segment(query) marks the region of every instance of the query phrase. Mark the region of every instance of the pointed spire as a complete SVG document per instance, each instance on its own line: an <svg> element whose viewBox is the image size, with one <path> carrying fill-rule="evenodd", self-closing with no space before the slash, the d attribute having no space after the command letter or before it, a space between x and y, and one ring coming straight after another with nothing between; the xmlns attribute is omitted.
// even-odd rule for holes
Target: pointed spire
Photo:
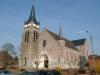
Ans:
<svg viewBox="0 0 100 75"><path fill-rule="evenodd" d="M33 18L35 17L35 10L34 5L32 5L31 14L30 12L30 17Z"/></svg>
<svg viewBox="0 0 100 75"><path fill-rule="evenodd" d="M32 20L33 22L34 23L38 25L39 25L39 24L36 19L35 12L35 8L33 3L32 5L31 12L29 18L26 22L25 24L29 24Z"/></svg>
<svg viewBox="0 0 100 75"><path fill-rule="evenodd" d="M62 36L62 27L60 23L59 32L59 40L61 40Z"/></svg>
<svg viewBox="0 0 100 75"><path fill-rule="evenodd" d="M32 0L32 6L30 16L31 18L35 17L35 9L34 4L34 0Z"/></svg>

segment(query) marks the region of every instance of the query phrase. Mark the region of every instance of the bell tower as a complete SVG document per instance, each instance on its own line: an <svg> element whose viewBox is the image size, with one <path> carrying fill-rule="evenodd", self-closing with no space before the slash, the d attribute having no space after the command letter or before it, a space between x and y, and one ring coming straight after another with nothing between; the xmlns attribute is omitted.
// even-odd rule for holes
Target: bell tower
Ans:
<svg viewBox="0 0 100 75"><path fill-rule="evenodd" d="M25 21L24 31L22 40L21 45L20 53L19 66L20 69L36 68L37 66L36 67L37 57L37 52L38 44L39 30L40 32L39 22L37 22L35 14L35 9L33 4L31 10L30 15L27 21Z"/></svg>

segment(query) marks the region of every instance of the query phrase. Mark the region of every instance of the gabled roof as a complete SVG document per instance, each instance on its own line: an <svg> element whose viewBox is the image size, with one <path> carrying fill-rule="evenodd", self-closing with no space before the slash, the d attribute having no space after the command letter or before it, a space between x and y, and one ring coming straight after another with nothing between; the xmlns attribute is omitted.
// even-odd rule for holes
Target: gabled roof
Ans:
<svg viewBox="0 0 100 75"><path fill-rule="evenodd" d="M50 31L51 30L45 29L56 41L57 41L61 39L66 41L65 42L66 47L73 48L71 49L77 50L77 48L75 47L71 41L63 37L60 38L58 34L55 33Z"/></svg>
<svg viewBox="0 0 100 75"><path fill-rule="evenodd" d="M100 61L100 55L89 55L88 57L89 59L93 59L94 56L96 58L94 59L99 59Z"/></svg>
<svg viewBox="0 0 100 75"><path fill-rule="evenodd" d="M29 18L25 23L25 24L29 24L32 20L35 24L39 25L39 24L36 19L35 13L35 9L33 4L32 7L31 12Z"/></svg>
<svg viewBox="0 0 100 75"><path fill-rule="evenodd" d="M84 45L86 40L85 38L83 39L74 40L72 41L75 46L77 46Z"/></svg>
<svg viewBox="0 0 100 75"><path fill-rule="evenodd" d="M51 30L45 29L56 41L60 39L59 37L60 36L55 33L50 31Z"/></svg>

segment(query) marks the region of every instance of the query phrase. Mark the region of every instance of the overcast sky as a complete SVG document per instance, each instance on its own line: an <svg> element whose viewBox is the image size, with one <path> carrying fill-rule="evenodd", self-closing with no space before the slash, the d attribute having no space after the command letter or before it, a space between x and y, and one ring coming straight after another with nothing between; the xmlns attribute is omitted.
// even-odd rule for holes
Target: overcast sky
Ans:
<svg viewBox="0 0 100 75"><path fill-rule="evenodd" d="M41 31L43 28L47 28L52 31L58 33L59 31L59 26L62 25L63 35L65 37L71 40L79 39L84 38L89 38L85 31L89 31L89 34L91 34L93 38L93 45L95 53L100 54L100 19L100 0L34 0L34 3L36 11L36 16L38 21L40 21ZM20 46L21 39L24 27L24 23L25 19L27 20L29 16L32 5L32 0L0 0L0 45L1 47L4 43L9 42L15 45L15 46L18 51L18 46Z"/></svg>

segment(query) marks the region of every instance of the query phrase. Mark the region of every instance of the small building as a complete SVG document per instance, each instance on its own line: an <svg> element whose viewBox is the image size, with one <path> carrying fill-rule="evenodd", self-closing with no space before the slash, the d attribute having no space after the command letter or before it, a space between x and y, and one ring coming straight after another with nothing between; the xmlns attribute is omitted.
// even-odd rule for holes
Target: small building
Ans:
<svg viewBox="0 0 100 75"><path fill-rule="evenodd" d="M79 50L80 56L83 56L87 61L88 57L88 43L86 38L82 38L84 39L80 39L74 40L72 41L76 48Z"/></svg>
<svg viewBox="0 0 100 75"><path fill-rule="evenodd" d="M90 55L88 59L89 65L89 69L91 70L95 70L96 72L100 72L100 56L96 55Z"/></svg>
<svg viewBox="0 0 100 75"><path fill-rule="evenodd" d="M74 40L72 41L75 46L79 51L80 60L79 64L80 62L80 70L85 70L85 66L87 62L88 64L88 43L86 38L82 39Z"/></svg>

